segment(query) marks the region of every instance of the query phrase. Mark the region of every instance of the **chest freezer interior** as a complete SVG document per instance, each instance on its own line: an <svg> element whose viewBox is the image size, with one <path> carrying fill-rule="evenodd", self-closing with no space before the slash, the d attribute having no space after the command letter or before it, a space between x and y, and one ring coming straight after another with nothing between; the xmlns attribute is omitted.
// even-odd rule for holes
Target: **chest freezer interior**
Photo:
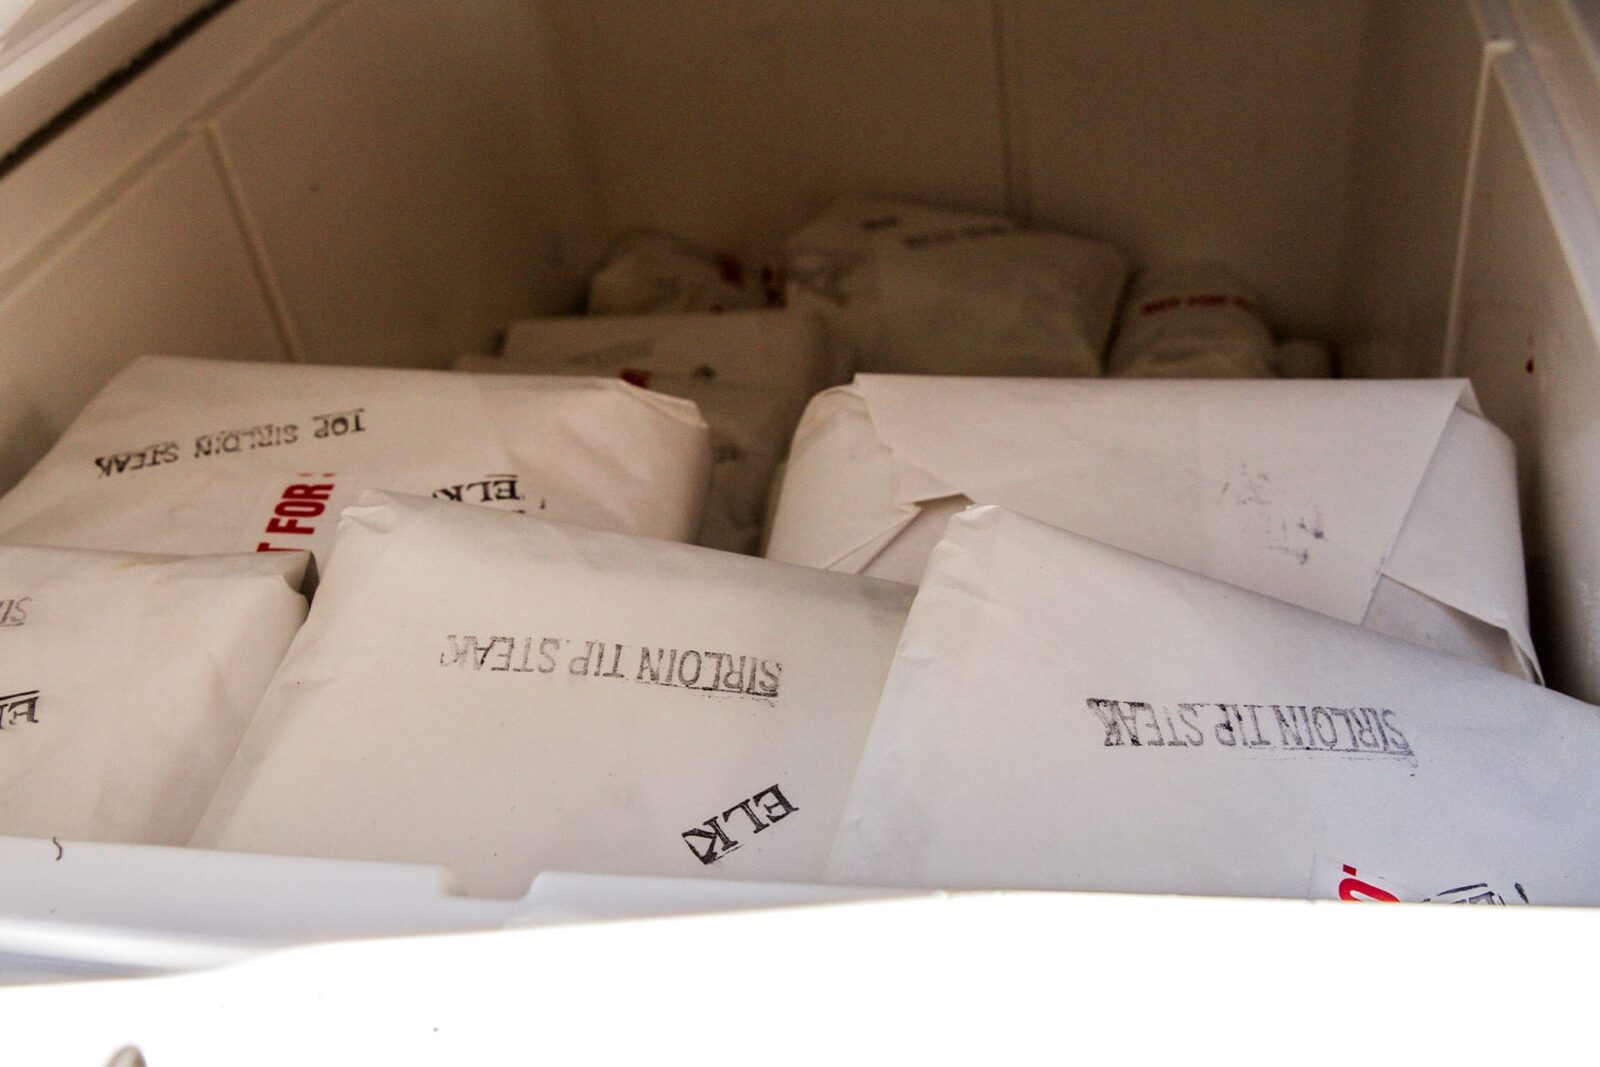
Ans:
<svg viewBox="0 0 1600 1067"><path fill-rule="evenodd" d="M1600 110L1593 13L1576 3L1229 0L1207 5L1025 0L767 5L478 0L448 7L407 0L263 0L163 5L146 1L143 22L106 45L107 25L22 10L0 49L0 112L14 100L0 185L0 489L18 484L108 380L144 355L356 368L444 369L501 352L512 324L577 314L594 295L590 279L627 237L648 231L717 258L724 283L782 259L785 238L842 197L930 206L1110 244L1138 268L1169 261L1222 263L1248 291L1280 340L1304 339L1333 352L1340 379L1468 379L1482 414L1515 442L1532 637L1550 687L1584 700L1600 699L1600 555L1588 530L1600 507L1590 471L1600 280L1600 157L1592 120ZM259 924L224 905L200 925L214 938L406 929L401 919L328 913L311 904ZM248 876L178 852L137 877L151 852L113 848L93 855L99 877L154 880L181 868L196 900L223 899ZM434 899L432 874L312 871L283 874L314 902L342 877L378 878L390 900ZM456 898L436 919L447 927L513 922L506 908ZM78 902L89 926L161 928L169 918ZM13 910L29 915L72 891L72 877L42 877ZM56 953L48 923L36 923L16 952ZM565 914L566 884L546 883L550 914Z"/></svg>

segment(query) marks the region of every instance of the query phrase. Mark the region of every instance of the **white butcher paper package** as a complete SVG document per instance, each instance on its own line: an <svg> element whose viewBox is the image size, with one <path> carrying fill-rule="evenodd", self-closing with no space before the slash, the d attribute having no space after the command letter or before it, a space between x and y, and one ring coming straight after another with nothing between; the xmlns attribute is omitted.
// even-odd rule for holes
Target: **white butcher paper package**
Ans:
<svg viewBox="0 0 1600 1067"><path fill-rule="evenodd" d="M728 313L544 318L513 323L500 356L470 355L456 361L458 371L621 376L634 384L695 402L711 429L713 466L705 519L698 542L705 546L752 553L758 546L769 484L809 398L830 384L822 323L813 315L779 309Z"/></svg>
<svg viewBox="0 0 1600 1067"><path fill-rule="evenodd" d="M1035 522L999 508L983 506L952 519L911 611L830 857L829 880L887 887L1013 888L1351 899L1597 905L1600 894L1600 806L1593 804L1593 770L1600 761L1600 709L1516 679Z"/></svg>
<svg viewBox="0 0 1600 1067"><path fill-rule="evenodd" d="M1273 334L1254 299L1228 270L1204 262L1171 265L1144 270L1133 284L1107 362L1111 376L1170 378L1262 378L1274 376L1278 355ZM1305 363L1303 351L1291 348L1286 355ZM1284 376L1304 377L1303 372Z"/></svg>
<svg viewBox="0 0 1600 1067"><path fill-rule="evenodd" d="M840 201L784 242L788 306L812 310L824 318L838 343L834 365L843 378L852 369L887 372L1064 376L1100 375L1106 346L1129 269L1122 252L1105 242L1045 230L1023 230L1001 217L879 201Z"/></svg>
<svg viewBox="0 0 1600 1067"><path fill-rule="evenodd" d="M165 557L0 544L0 835L182 846L191 834L255 712L259 700L306 613L306 599L297 591L310 557L303 553Z"/></svg>
<svg viewBox="0 0 1600 1067"><path fill-rule="evenodd" d="M1479 413L1470 383L1460 380L1392 381L1062 381L859 375L854 384L815 398L796 432L766 550L767 558L915 583L950 516L972 503L1001 505L1040 521L1416 643L1536 680L1540 674L1530 634L1513 445Z"/></svg>
<svg viewBox="0 0 1600 1067"><path fill-rule="evenodd" d="M344 513L331 563L311 611L192 842L210 849L445 864L471 896L518 897L542 870L796 882L817 882L913 591L903 585L786 566L725 552L610 534L524 516L373 492Z"/></svg>
<svg viewBox="0 0 1600 1067"><path fill-rule="evenodd" d="M386 488L508 510L522 510L642 536L692 541L699 526L710 465L709 430L691 403L609 379L509 376L143 357L119 374L91 401L52 450L0 503L0 538L11 541L102 549L189 554L310 549L321 563L340 509L366 488Z"/></svg>
<svg viewBox="0 0 1600 1067"><path fill-rule="evenodd" d="M781 303L781 288L771 268L752 269L731 256L710 254L672 236L643 230L625 236L589 282L586 310L589 315L601 316L714 311L759 308Z"/></svg>

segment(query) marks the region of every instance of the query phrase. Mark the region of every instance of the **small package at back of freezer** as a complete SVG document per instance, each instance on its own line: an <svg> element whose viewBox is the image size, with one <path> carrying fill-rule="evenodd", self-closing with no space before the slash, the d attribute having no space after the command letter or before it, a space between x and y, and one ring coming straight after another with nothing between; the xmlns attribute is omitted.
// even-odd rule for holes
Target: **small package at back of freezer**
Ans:
<svg viewBox="0 0 1600 1067"><path fill-rule="evenodd" d="M305 553L192 557L162 557L0 544L0 835L168 845L184 845L243 735L263 692L307 611L299 589L309 558Z"/></svg>
<svg viewBox="0 0 1600 1067"><path fill-rule="evenodd" d="M590 280L586 309L589 315L599 316L718 311L761 308L781 302L781 291L771 269L751 269L732 257L710 255L668 235L645 231L627 235Z"/></svg>
<svg viewBox="0 0 1600 1067"><path fill-rule="evenodd" d="M454 868L469 895L519 897L540 870L816 882L912 595L910 587L434 501L375 493L344 513L332 561L307 623L277 675L193 843L228 850L441 864Z"/></svg>
<svg viewBox="0 0 1600 1067"><path fill-rule="evenodd" d="M1122 252L1103 242L1041 230L1020 230L1004 218L895 203L849 200L840 202L785 241L785 269L790 307L812 309L825 318L839 345L838 368L903 373L1098 376L1128 268Z"/></svg>
<svg viewBox="0 0 1600 1067"><path fill-rule="evenodd" d="M710 463L709 431L691 403L609 379L543 378L144 357L113 379L84 410L49 454L0 503L0 538L75 547L187 554L305 549L322 558L340 508L366 488L388 488L547 516L645 536L692 541L698 528Z"/></svg>
<svg viewBox="0 0 1600 1067"><path fill-rule="evenodd" d="M1600 808L1593 803L1592 772L1600 758L1600 715L1595 708L1536 686L987 506L954 517L933 557L902 638L831 855L829 877L865 885L1058 889L1255 896L1600 904Z"/></svg>
<svg viewBox="0 0 1600 1067"><path fill-rule="evenodd" d="M757 547L769 484L808 399L829 384L822 322L810 314L779 310L745 312L531 319L512 325L501 356L475 355L460 358L458 370L620 376L636 385L694 401L711 427L713 468L701 545L751 553Z"/></svg>
<svg viewBox="0 0 1600 1067"><path fill-rule="evenodd" d="M1257 378L1274 376L1277 353L1272 332L1260 313L1255 300L1229 271L1211 264L1190 263L1145 270L1132 287L1108 361L1111 376L1161 378ZM1302 357L1296 365L1306 362L1301 349L1291 349L1289 354Z"/></svg>
<svg viewBox="0 0 1600 1067"><path fill-rule="evenodd" d="M1033 381L861 375L854 385L815 398L797 430L767 548L768 558L915 583L949 516L972 502L1002 505L1038 520L1423 645L1531 678L1539 676L1528 621L1514 451L1508 438L1479 415L1471 386L1464 381Z"/></svg>

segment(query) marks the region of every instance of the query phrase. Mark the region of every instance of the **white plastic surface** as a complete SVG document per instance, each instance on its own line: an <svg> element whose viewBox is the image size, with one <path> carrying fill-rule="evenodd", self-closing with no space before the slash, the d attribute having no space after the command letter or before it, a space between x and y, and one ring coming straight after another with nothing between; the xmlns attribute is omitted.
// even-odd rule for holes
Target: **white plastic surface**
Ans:
<svg viewBox="0 0 1600 1067"><path fill-rule="evenodd" d="M1341 372L1354 377L1410 377L1440 373L1447 347L1465 192L1474 165L1476 113L1485 43L1466 0L1425 3L1405 0L1366 4L1351 173L1351 202L1346 216L1338 326Z"/></svg>
<svg viewBox="0 0 1600 1067"><path fill-rule="evenodd" d="M1458 341L1452 353L1456 371L1474 378L1486 413L1517 442L1537 639L1551 685L1584 699L1600 700L1600 525L1600 483L1594 476L1600 450L1593 399L1600 389L1600 207L1559 113L1545 96L1536 64L1516 43L1517 24L1503 5L1487 0L1476 6L1498 19L1490 27L1507 43L1493 52L1482 113L1476 184L1469 202L1460 269Z"/></svg>
<svg viewBox="0 0 1600 1067"><path fill-rule="evenodd" d="M227 192L212 170L204 144L192 137L166 157L61 249L0 301L0 389L6 400L0 407L0 488L9 488L66 428L80 409L133 355L153 350L216 359L270 361L287 359L269 304L259 290L247 245L234 230ZM162 270L129 270L129 260L162 264Z"/></svg>
<svg viewBox="0 0 1600 1067"><path fill-rule="evenodd" d="M815 902L878 895L853 888L645 878L558 872L541 873L522 899L498 900L460 896L448 869L420 865L360 862L0 836L0 867L7 875L0 901L0 986L16 980L184 970L225 964L268 949L321 940L478 930Z"/></svg>
<svg viewBox="0 0 1600 1067"><path fill-rule="evenodd" d="M1105 1062L1129 1057L1184 1063L1198 1046L1222 1048L1237 1062L1282 1063L1285 1048L1310 1065L1349 1063L1349 1040L1311 1040L1307 1031L1344 1010L1364 1051L1401 1062L1545 1062L1569 1059L1589 1046L1592 994L1573 946L1600 935L1600 914L1560 909L1430 907L1051 894L970 894L744 914L313 947L202 975L43 987L7 993L4 1045L32 1067L99 1067L117 1048L135 1044L153 1067L249 1067L307 1062L459 1065L537 1058L568 1062L761 1059L773 1063L830 1063L847 1047L853 1056L877 1062L1029 1062L1068 1054ZM1492 984L1492 1000L1464 1007L1464 992ZM1163 979L1151 982L1153 955Z"/></svg>
<svg viewBox="0 0 1600 1067"><path fill-rule="evenodd" d="M207 0L10 0L0 5L0 155L14 146L194 12L204 7Z"/></svg>
<svg viewBox="0 0 1600 1067"><path fill-rule="evenodd" d="M348 0L217 111L207 128L221 169L235 192L240 228L250 234L265 287L272 292L296 358L317 362L444 367L458 352L484 349L504 322L519 315L554 313L576 305L589 264L599 254L597 212L567 123L548 40L536 9L517 0L482 0L452 5L446 17L432 0Z"/></svg>

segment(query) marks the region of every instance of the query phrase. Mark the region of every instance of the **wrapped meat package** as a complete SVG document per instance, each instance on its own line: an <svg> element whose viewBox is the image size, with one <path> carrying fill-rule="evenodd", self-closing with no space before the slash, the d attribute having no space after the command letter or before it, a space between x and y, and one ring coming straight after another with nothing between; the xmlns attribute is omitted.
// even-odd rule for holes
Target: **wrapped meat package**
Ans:
<svg viewBox="0 0 1600 1067"><path fill-rule="evenodd" d="M814 399L796 432L766 553L772 559L916 583L948 517L971 503L998 504L1049 524L1407 640L1533 679L1539 676L1529 626L1513 446L1481 415L1466 381L1034 381L862 375L852 384Z"/></svg>
<svg viewBox="0 0 1600 1067"><path fill-rule="evenodd" d="M778 285L771 270L751 270L731 257L710 255L668 235L645 231L627 235L590 280L586 311L597 316L716 311L759 308L778 302Z"/></svg>
<svg viewBox="0 0 1600 1067"><path fill-rule="evenodd" d="M785 241L788 305L815 311L825 319L838 344L834 363L842 378L853 368L887 372L1064 376L1098 376L1128 269L1124 255L1110 244L1055 232L1019 229L1004 218L895 203L847 200L839 203Z"/></svg>
<svg viewBox="0 0 1600 1067"><path fill-rule="evenodd" d="M309 559L304 553L177 558L0 544L0 835L181 846L192 832L307 609L298 590Z"/></svg>
<svg viewBox="0 0 1600 1067"><path fill-rule="evenodd" d="M366 488L386 488L511 510L522 510L642 536L691 541L698 530L710 463L709 432L692 403L633 387L617 379L539 378L144 357L113 379L82 412L51 451L0 503L0 538L10 541L101 549L184 554L310 549L321 559L340 509Z"/></svg>
<svg viewBox="0 0 1600 1067"><path fill-rule="evenodd" d="M805 313L774 310L725 313L551 318L520 321L511 327L501 356L465 356L456 363L457 370L619 376L639 386L694 401L711 427L713 467L700 544L734 551L754 552L759 540L768 487L808 399L830 384L821 321Z"/></svg>
<svg viewBox="0 0 1600 1067"><path fill-rule="evenodd" d="M831 855L831 879L882 886L989 887L1355 899L1596 905L1600 900L1600 810L1592 802L1591 770L1600 760L1600 709L1507 676L1078 536L991 506L954 517L931 562L904 632Z"/></svg>
<svg viewBox="0 0 1600 1067"><path fill-rule="evenodd" d="M227 850L449 865L471 895L516 897L540 870L817 882L913 591L904 585L781 565L724 552L620 536L518 515L373 492L344 513L331 563L306 625L275 679L192 843Z"/></svg>
<svg viewBox="0 0 1600 1067"><path fill-rule="evenodd" d="M1108 361L1111 376L1158 378L1272 378L1279 357L1271 330L1261 315L1255 300L1227 270L1210 264L1194 263L1145 270L1132 287ZM1303 372L1285 376L1309 376ZM1301 355L1299 348L1289 354Z"/></svg>

